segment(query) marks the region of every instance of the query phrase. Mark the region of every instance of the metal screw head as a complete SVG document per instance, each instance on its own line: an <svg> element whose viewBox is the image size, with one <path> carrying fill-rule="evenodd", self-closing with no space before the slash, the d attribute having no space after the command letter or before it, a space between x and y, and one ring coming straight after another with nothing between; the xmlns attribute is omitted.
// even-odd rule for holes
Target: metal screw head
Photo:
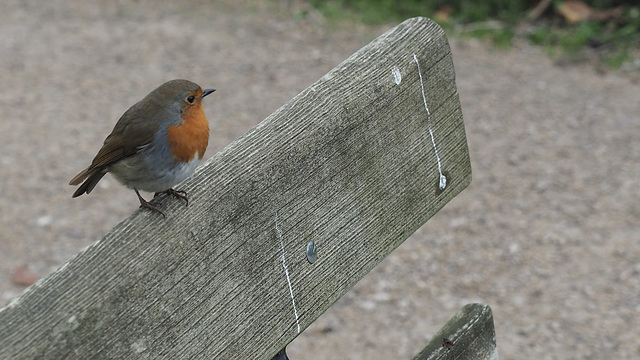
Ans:
<svg viewBox="0 0 640 360"><path fill-rule="evenodd" d="M317 257L317 249L315 244L314 241L311 241L307 244L306 249L306 256L309 263L313 263L316 261Z"/></svg>
<svg viewBox="0 0 640 360"><path fill-rule="evenodd" d="M440 174L438 187L442 192L446 187L447 183L447 179L445 175L444 174Z"/></svg>

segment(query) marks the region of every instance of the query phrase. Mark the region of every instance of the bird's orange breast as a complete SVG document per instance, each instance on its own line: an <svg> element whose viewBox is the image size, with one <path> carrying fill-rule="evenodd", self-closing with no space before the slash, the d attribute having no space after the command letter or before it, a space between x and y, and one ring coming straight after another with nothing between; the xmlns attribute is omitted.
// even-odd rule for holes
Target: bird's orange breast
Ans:
<svg viewBox="0 0 640 360"><path fill-rule="evenodd" d="M183 162L189 162L194 159L197 153L199 158L202 158L207 148L209 137L209 124L199 103L198 106L194 106L188 109L182 115L184 121L180 124L176 126L170 126L167 133L169 145L172 153L177 160Z"/></svg>

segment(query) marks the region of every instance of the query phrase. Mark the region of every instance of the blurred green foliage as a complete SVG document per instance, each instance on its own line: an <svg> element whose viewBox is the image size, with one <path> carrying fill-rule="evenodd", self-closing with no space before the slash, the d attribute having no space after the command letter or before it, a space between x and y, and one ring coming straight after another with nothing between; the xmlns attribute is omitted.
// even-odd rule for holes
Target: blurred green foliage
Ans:
<svg viewBox="0 0 640 360"><path fill-rule="evenodd" d="M494 18L502 20L515 20L518 16L529 8L528 1L486 0L481 1L465 0L444 1L440 0L404 0L400 1L390 0L309 0L313 6L323 11L329 11L331 16L339 16L347 11L357 14L358 18L365 23L375 24L400 21L410 17L419 16L428 16L444 6L449 6L457 14L457 20L464 22L474 22Z"/></svg>
<svg viewBox="0 0 640 360"><path fill-rule="evenodd" d="M582 21L572 25L564 19L559 10L564 4L564 0L555 0L535 19L530 19L531 11L540 0L407 0L306 0L314 7L319 10L331 21L351 20L371 24L396 23L411 17L423 16L435 19L449 34L489 39L500 48L509 48L514 40L519 38L526 39L537 45L545 47L552 56L580 59L585 51L595 50L600 60L609 67L617 68L632 58L631 53L640 53L640 2L617 0L581 0L593 9L611 9L617 7L623 7L622 15L614 19L603 21Z"/></svg>

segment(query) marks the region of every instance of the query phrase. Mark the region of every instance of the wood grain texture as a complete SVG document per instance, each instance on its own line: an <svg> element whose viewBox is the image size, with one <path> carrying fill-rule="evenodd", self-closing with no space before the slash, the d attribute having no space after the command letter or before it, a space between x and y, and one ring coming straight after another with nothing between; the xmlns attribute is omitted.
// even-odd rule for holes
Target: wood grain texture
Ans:
<svg viewBox="0 0 640 360"><path fill-rule="evenodd" d="M0 311L0 358L95 359L269 359L298 335L298 322L303 330L379 262L469 184L472 175L450 49L442 29L426 18L410 19L371 42L208 161L180 187L191 195L188 209L177 199L160 196L167 219L143 210L136 213ZM447 186L443 191L438 190L438 167L428 128L432 129ZM318 259L312 264L306 260L305 247L310 240L317 245ZM430 119L424 107L419 77L413 53L419 61ZM289 279L284 275L283 254ZM294 315L293 292L298 319Z"/></svg>
<svg viewBox="0 0 640 360"><path fill-rule="evenodd" d="M430 341L413 360L499 360L496 342L496 337L494 323L491 308L485 304L467 304L459 311L434 335ZM450 340L447 343L444 339Z"/></svg>

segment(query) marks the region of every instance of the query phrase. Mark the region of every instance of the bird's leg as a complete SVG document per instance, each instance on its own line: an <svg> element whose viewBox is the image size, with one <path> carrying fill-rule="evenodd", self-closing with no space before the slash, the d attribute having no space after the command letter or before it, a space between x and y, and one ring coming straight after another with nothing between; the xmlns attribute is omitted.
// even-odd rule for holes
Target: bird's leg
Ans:
<svg viewBox="0 0 640 360"><path fill-rule="evenodd" d="M134 189L134 190L137 195L141 205L139 206L142 208L147 208L154 212L160 213L166 219L166 215L156 206L150 202L145 200L139 193L138 190Z"/></svg>
<svg viewBox="0 0 640 360"><path fill-rule="evenodd" d="M183 200L186 202L186 206L188 206L188 199L186 191L180 190L176 190L172 188L169 188L169 189L162 192L173 196ZM154 197L155 196L156 196L160 193L155 193Z"/></svg>

